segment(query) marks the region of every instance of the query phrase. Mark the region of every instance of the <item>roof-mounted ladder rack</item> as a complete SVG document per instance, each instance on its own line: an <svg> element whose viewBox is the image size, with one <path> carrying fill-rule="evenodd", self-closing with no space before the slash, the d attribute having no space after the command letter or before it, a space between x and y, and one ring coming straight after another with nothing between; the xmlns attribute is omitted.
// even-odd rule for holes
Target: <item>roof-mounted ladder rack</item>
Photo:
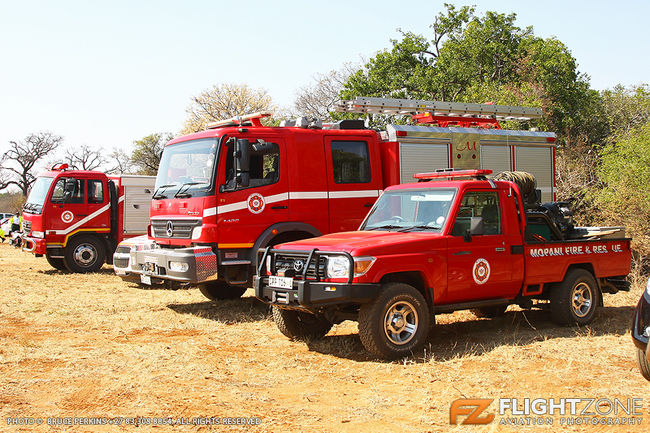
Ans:
<svg viewBox="0 0 650 433"><path fill-rule="evenodd" d="M498 127L498 121L511 120L524 121L542 117L543 113L542 108L487 104L465 103L419 100L370 97L357 97L353 100L341 101L333 108L337 112L371 113L394 115L412 115L415 121L419 123L436 123L445 126L449 124L462 124L462 126L482 126L486 124Z"/></svg>

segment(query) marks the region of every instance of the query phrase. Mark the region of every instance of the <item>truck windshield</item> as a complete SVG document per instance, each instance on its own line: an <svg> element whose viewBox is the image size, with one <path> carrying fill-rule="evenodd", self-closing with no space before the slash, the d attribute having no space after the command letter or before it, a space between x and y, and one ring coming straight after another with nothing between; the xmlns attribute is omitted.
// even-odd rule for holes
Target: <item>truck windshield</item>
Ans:
<svg viewBox="0 0 650 433"><path fill-rule="evenodd" d="M217 138L208 138L178 143L165 147L160 162L157 175L153 199L157 199L181 197L206 196L212 189L215 171L215 165L218 143Z"/></svg>
<svg viewBox="0 0 650 433"><path fill-rule="evenodd" d="M32 213L39 213L41 212L49 190L54 178L52 177L46 177L42 176L37 178L33 185L25 204L23 208L26 211Z"/></svg>
<svg viewBox="0 0 650 433"><path fill-rule="evenodd" d="M417 190L396 190L386 192L380 197L359 230L417 231L440 232L444 226L456 193L454 189L419 189Z"/></svg>

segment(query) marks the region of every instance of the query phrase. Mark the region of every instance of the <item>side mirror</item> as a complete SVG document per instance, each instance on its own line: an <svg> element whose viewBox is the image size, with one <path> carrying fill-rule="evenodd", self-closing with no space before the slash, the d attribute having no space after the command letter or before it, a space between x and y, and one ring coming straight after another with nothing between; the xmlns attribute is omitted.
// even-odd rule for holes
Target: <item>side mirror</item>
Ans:
<svg viewBox="0 0 650 433"><path fill-rule="evenodd" d="M464 238L466 242L471 242L472 236L477 235L484 235L484 223L482 217L471 217L470 224L470 228L466 232Z"/></svg>
<svg viewBox="0 0 650 433"><path fill-rule="evenodd" d="M237 139L234 148L234 158L235 180L237 185L243 187L248 187L250 182L250 175L249 171L250 167L250 160L249 141L246 139Z"/></svg>

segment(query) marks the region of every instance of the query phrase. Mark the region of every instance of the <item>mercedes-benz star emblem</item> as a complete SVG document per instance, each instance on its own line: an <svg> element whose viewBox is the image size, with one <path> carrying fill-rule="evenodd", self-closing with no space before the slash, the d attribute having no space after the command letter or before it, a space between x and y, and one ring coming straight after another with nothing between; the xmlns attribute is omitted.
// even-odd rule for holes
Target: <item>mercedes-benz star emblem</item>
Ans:
<svg viewBox="0 0 650 433"><path fill-rule="evenodd" d="M174 229L172 221L168 221L166 227L166 233L168 237L172 237L173 233L173 229Z"/></svg>
<svg viewBox="0 0 650 433"><path fill-rule="evenodd" d="M295 260L293 264L293 267L296 272L300 272L303 270L304 266L304 261L302 260Z"/></svg>

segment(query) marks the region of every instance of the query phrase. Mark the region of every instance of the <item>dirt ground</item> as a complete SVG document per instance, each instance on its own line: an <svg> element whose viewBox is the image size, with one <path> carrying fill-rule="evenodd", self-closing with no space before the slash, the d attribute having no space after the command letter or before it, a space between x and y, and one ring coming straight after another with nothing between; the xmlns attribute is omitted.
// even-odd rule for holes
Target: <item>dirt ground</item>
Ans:
<svg viewBox="0 0 650 433"><path fill-rule="evenodd" d="M650 384L639 375L629 329L634 307L644 287L636 283L631 292L605 296L605 307L591 327L560 328L550 322L544 310L522 311L512 306L503 318L478 320L469 311L440 316L424 351L404 360L389 362L373 359L363 350L353 321L337 325L323 340L306 343L287 340L276 328L266 306L256 301L250 289L242 299L218 303L208 301L195 289L175 291L145 288L122 282L107 265L97 274L82 275L62 273L51 268L44 260L2 244L0 250L0 431L223 431L230 430L271 432L296 431L350 432L525 431L648 431L649 417L636 426L560 425L560 415L553 417L553 425L507 427L498 413L498 398L548 398L642 399L642 414L648 414ZM496 419L488 425L450 426L450 405L459 398L495 399L483 414L496 413ZM254 425L191 425L192 422L258 422ZM107 422L102 425L65 425L72 422ZM175 425L152 425L172 421ZM14 422L35 422L24 426Z"/></svg>

